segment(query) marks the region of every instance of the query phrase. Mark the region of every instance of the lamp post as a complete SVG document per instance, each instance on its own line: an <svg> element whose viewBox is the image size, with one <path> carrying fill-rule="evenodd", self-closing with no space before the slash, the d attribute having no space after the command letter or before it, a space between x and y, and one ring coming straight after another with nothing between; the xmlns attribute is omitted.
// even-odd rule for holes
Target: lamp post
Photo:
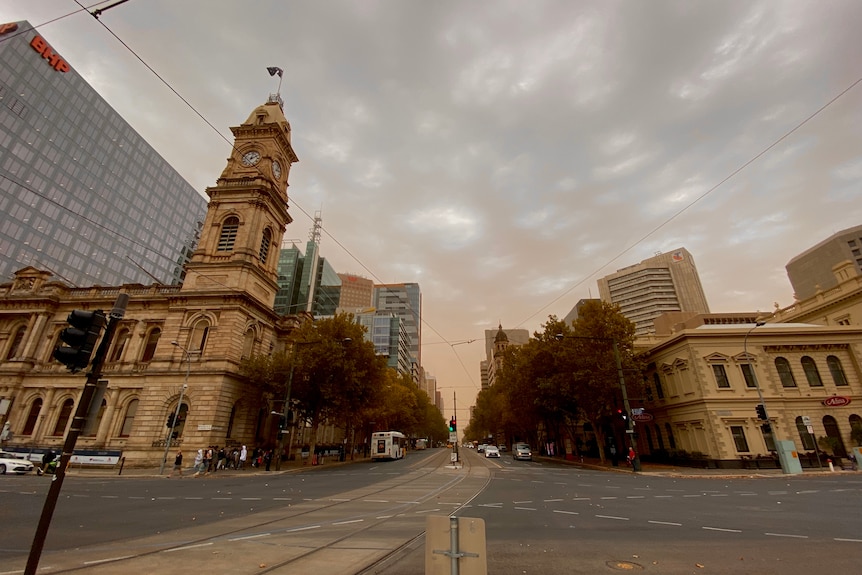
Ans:
<svg viewBox="0 0 862 575"><path fill-rule="evenodd" d="M565 338L601 341L610 341L612 345L624 407L627 415L626 420L626 433L629 438L629 444L635 455L631 461L633 473L641 471L641 465L634 437L633 421L631 415L631 410L619 351L617 340L613 338L584 336L565 335L560 333L554 337L559 340Z"/></svg>
<svg viewBox="0 0 862 575"><path fill-rule="evenodd" d="M181 388L177 405L169 429L166 440L166 445L164 455L160 467L160 475L164 472L165 464L168 457L173 435L180 413L184 393L188 386L188 381L190 373L191 352L181 345L175 340L170 343L180 349L184 352L184 358L187 364L187 368L183 385Z"/></svg>

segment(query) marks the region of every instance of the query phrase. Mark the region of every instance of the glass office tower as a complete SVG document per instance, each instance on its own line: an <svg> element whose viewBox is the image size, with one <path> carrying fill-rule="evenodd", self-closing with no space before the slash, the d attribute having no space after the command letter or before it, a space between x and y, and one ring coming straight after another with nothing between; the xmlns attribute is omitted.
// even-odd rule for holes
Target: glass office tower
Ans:
<svg viewBox="0 0 862 575"><path fill-rule="evenodd" d="M14 272L28 265L54 273L55 278L75 286L167 283L181 283L184 264L194 250L206 211L206 200L167 163L51 46L46 38L27 22L0 24L0 282L8 281Z"/></svg>

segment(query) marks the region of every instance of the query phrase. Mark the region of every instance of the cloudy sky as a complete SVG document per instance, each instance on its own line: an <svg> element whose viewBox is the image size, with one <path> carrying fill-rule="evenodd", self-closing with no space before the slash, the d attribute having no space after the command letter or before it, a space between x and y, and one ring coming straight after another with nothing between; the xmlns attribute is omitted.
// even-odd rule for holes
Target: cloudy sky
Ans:
<svg viewBox="0 0 862 575"><path fill-rule="evenodd" d="M291 170L290 209L295 220L284 237L305 242L316 210L323 216L322 253L338 271L362 275L378 282L419 282L423 293L423 364L438 380L450 416L455 395L462 422L479 389L484 330L502 326L536 331L549 314L564 316L579 299L597 295L596 279L658 253L684 246L694 255L712 312L765 310L794 301L784 268L789 259L837 231L862 223L862 50L862 1L461 1L131 0L93 19L74 0L2 0L0 22L28 19L78 72L199 191L214 183L230 151L224 138L279 86L265 67L283 67L282 95L300 162Z"/></svg>

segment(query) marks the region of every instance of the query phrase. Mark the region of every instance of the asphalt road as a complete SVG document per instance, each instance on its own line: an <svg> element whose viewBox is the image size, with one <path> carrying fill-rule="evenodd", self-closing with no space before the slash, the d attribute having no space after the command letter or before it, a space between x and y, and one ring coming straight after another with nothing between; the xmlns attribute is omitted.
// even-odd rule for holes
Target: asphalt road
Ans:
<svg viewBox="0 0 862 575"><path fill-rule="evenodd" d="M411 453L406 460L383 463L364 462L281 474L256 472L177 480L154 477L67 477L45 548L44 572L61 572L84 564L87 573L183 573L192 568L217 573L358 573L356 566L389 557L364 573L425 575L424 518L435 515L482 519L486 527L486 554L489 574L569 574L635 571L666 574L699 573L807 574L818 571L856 573L862 556L862 474L723 478L677 477L584 470L546 461L516 462L508 456L489 460L467 449L464 468L450 468L446 450ZM19 571L30 545L50 477L0 476L0 575ZM116 565L105 561L125 553L141 556Z"/></svg>

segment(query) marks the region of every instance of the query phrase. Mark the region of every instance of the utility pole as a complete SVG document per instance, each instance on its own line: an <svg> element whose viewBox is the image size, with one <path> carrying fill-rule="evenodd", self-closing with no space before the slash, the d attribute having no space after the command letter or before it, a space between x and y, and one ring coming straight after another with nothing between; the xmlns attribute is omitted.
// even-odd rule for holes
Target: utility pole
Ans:
<svg viewBox="0 0 862 575"><path fill-rule="evenodd" d="M128 294L119 294L109 317L105 333L92 361L92 368L89 372L68 433L65 440L62 453L46 497L37 527L24 573L26 575L36 575L38 565L56 505L59 498L67 467L72 457L77 440L86 423L91 402L96 392L101 375L102 365L114 335L118 322L124 317L129 298Z"/></svg>

